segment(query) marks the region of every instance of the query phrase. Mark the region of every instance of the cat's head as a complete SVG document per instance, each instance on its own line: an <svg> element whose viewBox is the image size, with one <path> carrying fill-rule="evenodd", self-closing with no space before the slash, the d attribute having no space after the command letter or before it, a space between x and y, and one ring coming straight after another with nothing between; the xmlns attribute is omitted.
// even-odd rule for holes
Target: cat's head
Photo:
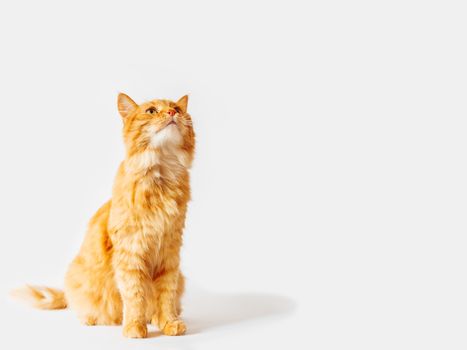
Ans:
<svg viewBox="0 0 467 350"><path fill-rule="evenodd" d="M123 134L127 151L130 156L139 152L150 150L159 150L167 152L177 152L184 151L191 158L194 151L194 134L191 116L187 113L188 95L182 97L176 102L163 99L157 99L137 105L127 94L120 93L118 96L118 109L124 123Z"/></svg>

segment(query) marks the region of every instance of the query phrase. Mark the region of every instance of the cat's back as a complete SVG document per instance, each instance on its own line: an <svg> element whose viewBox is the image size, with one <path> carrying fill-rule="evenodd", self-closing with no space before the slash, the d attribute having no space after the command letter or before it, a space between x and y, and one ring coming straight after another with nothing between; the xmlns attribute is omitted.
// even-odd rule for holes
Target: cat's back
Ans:
<svg viewBox="0 0 467 350"><path fill-rule="evenodd" d="M108 231L108 223L111 206L111 199L101 206L89 221L87 232L79 253L75 260L85 259L84 260L97 258L102 261L107 258L110 258L111 246Z"/></svg>

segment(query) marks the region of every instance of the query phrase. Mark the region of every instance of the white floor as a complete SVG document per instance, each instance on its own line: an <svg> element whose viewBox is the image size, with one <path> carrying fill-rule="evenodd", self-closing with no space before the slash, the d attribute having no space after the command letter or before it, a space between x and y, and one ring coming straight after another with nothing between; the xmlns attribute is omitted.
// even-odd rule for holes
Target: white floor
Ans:
<svg viewBox="0 0 467 350"><path fill-rule="evenodd" d="M87 327L80 324L71 310L48 311L35 310L10 299L2 301L0 320L2 331L0 342L0 348L5 349L97 349L141 349L145 348L170 349L237 349L246 342L272 348L276 346L290 344L290 321L296 317L296 303L288 297L270 294L225 294L211 293L192 286L186 296L184 317L189 330L185 336L177 337L164 336L150 325L148 339L125 339L121 334L121 327Z"/></svg>

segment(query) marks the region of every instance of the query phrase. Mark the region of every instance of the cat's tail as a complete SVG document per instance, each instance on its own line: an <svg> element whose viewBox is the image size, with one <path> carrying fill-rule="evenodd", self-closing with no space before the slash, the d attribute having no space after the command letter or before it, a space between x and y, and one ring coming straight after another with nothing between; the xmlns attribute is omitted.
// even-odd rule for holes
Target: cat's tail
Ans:
<svg viewBox="0 0 467 350"><path fill-rule="evenodd" d="M56 289L47 287L39 286L31 286L27 285L24 287L16 289L11 292L11 296L24 302L36 308L47 310L58 309L63 309L67 307L67 302L63 291Z"/></svg>

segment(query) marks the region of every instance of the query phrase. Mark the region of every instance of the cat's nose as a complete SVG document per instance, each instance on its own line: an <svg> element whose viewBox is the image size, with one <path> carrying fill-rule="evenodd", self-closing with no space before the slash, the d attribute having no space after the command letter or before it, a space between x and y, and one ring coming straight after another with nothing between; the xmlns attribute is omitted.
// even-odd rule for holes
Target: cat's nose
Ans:
<svg viewBox="0 0 467 350"><path fill-rule="evenodd" d="M172 109L170 109L167 111L167 115L168 114L173 117L175 115L176 111Z"/></svg>

